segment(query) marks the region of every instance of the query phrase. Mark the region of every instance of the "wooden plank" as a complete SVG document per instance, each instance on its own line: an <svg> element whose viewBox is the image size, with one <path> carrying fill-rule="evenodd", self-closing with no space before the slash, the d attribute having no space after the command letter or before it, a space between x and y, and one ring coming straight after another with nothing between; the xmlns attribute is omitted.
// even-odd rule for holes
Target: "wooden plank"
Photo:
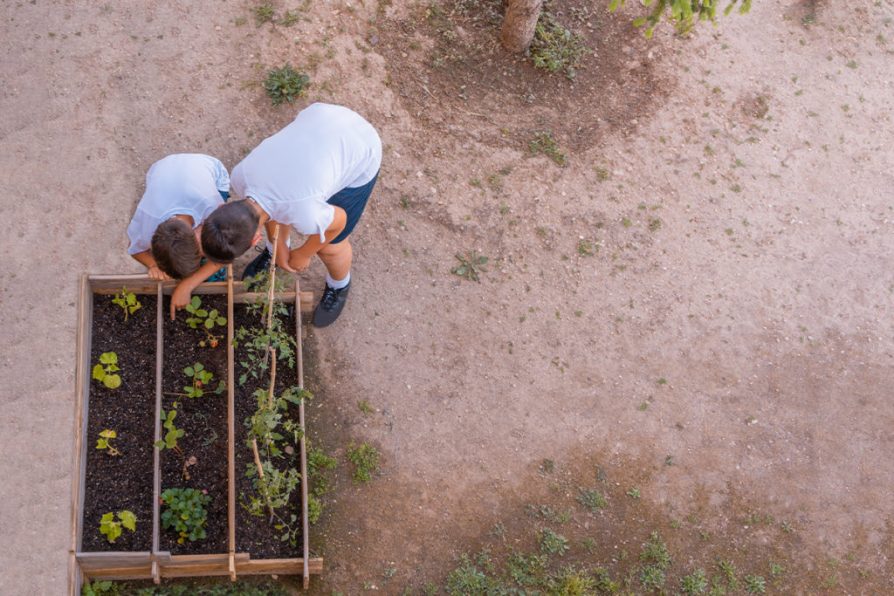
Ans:
<svg viewBox="0 0 894 596"><path fill-rule="evenodd" d="M235 374L234 323L234 285L232 265L227 265L227 373L228 377L227 388L228 444L227 448L228 458L228 541L229 553L227 569L232 581L236 581L236 567L234 557L236 546L236 486L235 463Z"/></svg>
<svg viewBox="0 0 894 596"><path fill-rule="evenodd" d="M298 558L296 559L252 559L237 565L237 570L240 575L266 575L270 574L283 575L302 575L305 568L305 560ZM315 558L308 561L306 566L310 573L317 575L321 574L323 570L323 558Z"/></svg>
<svg viewBox="0 0 894 596"><path fill-rule="evenodd" d="M94 293L104 295L113 294L117 292L123 287L127 287L128 291L138 294L154 294L159 282L150 280L133 282L128 283L128 281L123 279L107 279L100 281L94 282ZM226 282L204 282L194 290L193 294L224 294L227 290ZM170 281L162 282L163 294L170 295L176 286L176 282Z"/></svg>
<svg viewBox="0 0 894 596"><path fill-rule="evenodd" d="M85 467L85 454L82 449L84 433L85 407L85 382L90 363L85 358L89 343L90 326L92 297L89 291L88 277L85 273L80 276L77 324L75 401L74 424L74 444L72 454L72 496L70 516L71 530L69 562L69 595L78 596L81 592L82 575L75 555L80 545L81 517L80 513L84 494L84 483L82 471Z"/></svg>
<svg viewBox="0 0 894 596"><path fill-rule="evenodd" d="M132 568L139 567L149 569L152 558L152 553L148 551L133 552L119 551L110 551L108 552L80 552L76 553L77 560L82 569L87 575L92 576L99 570L121 568Z"/></svg>
<svg viewBox="0 0 894 596"><path fill-rule="evenodd" d="M91 581L95 579L114 580L118 581L151 579L151 564L150 566L140 567L107 568L98 570L85 575L85 581Z"/></svg>
<svg viewBox="0 0 894 596"><path fill-rule="evenodd" d="M299 308L300 312L305 313L312 312L315 306L314 295L312 291L301 291L300 296L301 300ZM253 292L240 292L237 288L234 300L238 303L251 303L256 301L260 298L264 298L264 294ZM286 292L280 292L275 294L275 299L284 302L294 302L295 298L295 292L290 291Z"/></svg>
<svg viewBox="0 0 894 596"><path fill-rule="evenodd" d="M309 530L308 507L308 489L305 426L305 412L303 400L299 405L299 424L302 431L299 448L302 500L301 504L302 538L302 549L303 567L302 572L304 589L308 589L310 580L309 561ZM300 283L296 277L295 284L295 304L296 310L295 314L296 328L296 363L299 388L304 388L302 327L300 311L301 300Z"/></svg>
<svg viewBox="0 0 894 596"><path fill-rule="evenodd" d="M156 281L157 310L156 333L156 387L154 433L154 443L161 440L161 431L162 427L161 420L163 389L163 353L164 331L164 314L162 288L162 284ZM151 548L153 555L159 551L160 532L160 515L161 473L160 466L161 452L158 446L153 446L153 469L152 540ZM161 578L157 563L153 560L151 567L151 572L154 583L159 584Z"/></svg>

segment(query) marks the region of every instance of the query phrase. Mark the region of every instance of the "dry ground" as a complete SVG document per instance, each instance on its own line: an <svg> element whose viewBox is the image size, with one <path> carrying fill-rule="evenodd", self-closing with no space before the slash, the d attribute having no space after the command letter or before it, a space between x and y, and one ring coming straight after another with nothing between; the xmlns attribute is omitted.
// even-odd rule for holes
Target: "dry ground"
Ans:
<svg viewBox="0 0 894 596"><path fill-rule="evenodd" d="M493 48L493 3L372 3L277 0L276 11L298 10L302 20L290 27L254 24L253 2L101 3L5 1L0 16L0 183L5 190L0 209L11 229L1 239L0 319L4 336L0 580L4 593L62 594L67 561L77 277L82 272L137 272L126 253L125 228L149 164L171 151L207 151L232 167L253 145L289 121L299 106L272 108L258 85L267 69L287 61L310 72L314 85L309 98L351 105L377 126L386 146L383 176L355 242L357 258L351 302L340 324L311 336L318 398L311 409L316 441L343 461L348 441L371 441L383 454L382 472L368 486L354 487L344 462L313 542L329 566L317 591L356 593L367 587L390 593L444 579L460 553L490 545L495 552L528 544L545 521L525 505L575 509L565 534L597 541L592 555L574 543L569 558L618 570L653 529L661 530L675 554L674 577L723 555L749 573L766 575L772 561L787 569L769 588L782 592L884 593L894 590L894 487L892 291L894 24L894 3L757 2L750 16L730 18L683 41L662 33L648 43L600 10L575 2L555 9L597 49L573 84L560 75L544 76ZM491 259L478 284L450 274L457 252L478 251ZM600 483L610 499L606 514L588 515L574 502L577 487ZM565 168L527 151L530 138L550 130L569 160ZM322 284L318 265L306 278L309 288ZM356 406L364 398L377 410L368 416Z"/></svg>

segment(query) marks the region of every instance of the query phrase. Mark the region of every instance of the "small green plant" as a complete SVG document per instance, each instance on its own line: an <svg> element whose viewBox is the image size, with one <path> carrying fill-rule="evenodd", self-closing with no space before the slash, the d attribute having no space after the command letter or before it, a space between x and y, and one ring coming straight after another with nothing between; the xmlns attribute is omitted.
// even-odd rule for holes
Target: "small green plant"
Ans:
<svg viewBox="0 0 894 596"><path fill-rule="evenodd" d="M161 496L161 501L166 506L161 515L163 529L173 529L178 532L178 544L183 544L187 539L192 542L206 538L205 526L207 518L207 512L205 508L210 502L210 497L197 489L189 488L171 488L165 490Z"/></svg>
<svg viewBox="0 0 894 596"><path fill-rule="evenodd" d="M706 592L708 587L708 582L704 569L699 569L694 572L683 577L681 581L681 592L684 594L691 595L702 594Z"/></svg>
<svg viewBox="0 0 894 596"><path fill-rule="evenodd" d="M495 589L494 580L488 577L485 571L481 570L477 564L470 559L468 555L463 554L460 559L460 565L453 570L447 577L445 589L450 596L464 596L472 594L480 595L489 594Z"/></svg>
<svg viewBox="0 0 894 596"><path fill-rule="evenodd" d="M129 315L133 314L136 310L140 309L142 305L137 299L135 294L126 290L126 288L122 288L119 292L117 292L112 300L112 303L118 305L124 311L124 321L127 322Z"/></svg>
<svg viewBox="0 0 894 596"><path fill-rule="evenodd" d="M300 21L300 15L298 11L292 11L286 10L281 18L278 22L279 25L286 27L290 27Z"/></svg>
<svg viewBox="0 0 894 596"><path fill-rule="evenodd" d="M554 72L563 71L569 79L574 79L576 69L587 50L582 38L557 22L554 16L545 10L541 15L535 29L534 38L530 47L530 56L535 67Z"/></svg>
<svg viewBox="0 0 894 596"><path fill-rule="evenodd" d="M368 400L364 399L358 401L357 405L359 410L364 414L368 415L374 413L375 409L371 405Z"/></svg>
<svg viewBox="0 0 894 596"><path fill-rule="evenodd" d="M730 590L734 590L738 589L737 569L732 561L724 560L720 560L718 563L718 568L726 581L727 586Z"/></svg>
<svg viewBox="0 0 894 596"><path fill-rule="evenodd" d="M595 489L581 489L577 498L578 502L592 512L595 512L606 507L607 503L605 496Z"/></svg>
<svg viewBox="0 0 894 596"><path fill-rule="evenodd" d="M369 482L372 478L372 474L378 471L380 455L379 451L374 447L367 443L363 443L356 445L352 443L348 448L347 453L347 458L354 465L353 478L354 482L363 483Z"/></svg>
<svg viewBox="0 0 894 596"><path fill-rule="evenodd" d="M540 533L539 541L541 552L550 555L563 555L568 551L569 547L568 540L563 536L548 528L544 528Z"/></svg>
<svg viewBox="0 0 894 596"><path fill-rule="evenodd" d="M253 9L256 25L260 27L263 24L274 21L275 16L275 9L271 2L265 1L257 6Z"/></svg>
<svg viewBox="0 0 894 596"><path fill-rule="evenodd" d="M471 281L479 282L480 278L479 273L488 271L485 266L488 262L488 257L480 254L476 251L472 252L470 251L464 255L456 254L455 257L460 263L452 269L450 273Z"/></svg>
<svg viewBox="0 0 894 596"><path fill-rule="evenodd" d="M550 575L546 582L549 590L548 594L554 594L564 596L586 596L597 593L597 581L586 571L570 566L562 569L556 573Z"/></svg>
<svg viewBox="0 0 894 596"><path fill-rule="evenodd" d="M176 428L174 423L177 413L177 409L171 409L166 414L163 409L160 416L163 421L163 426L167 431L162 439L155 442L155 446L161 450L167 449L179 452L180 450L177 444L178 439L185 435L185 430Z"/></svg>
<svg viewBox="0 0 894 596"><path fill-rule="evenodd" d="M202 303L198 296L193 296L190 302L184 309L192 316L186 317L186 322L189 327L193 329L202 328L205 332L207 337L199 342L200 347L208 346L215 349L218 345L221 337L212 333L213 329L217 326L223 326L227 324L227 319L219 314L217 309L206 310L201 307Z"/></svg>
<svg viewBox="0 0 894 596"><path fill-rule="evenodd" d="M650 535L649 539L643 544L643 550L640 556L640 560L657 565L664 569L670 566L671 562L671 558L666 545L657 531L653 531Z"/></svg>
<svg viewBox="0 0 894 596"><path fill-rule="evenodd" d="M751 594L764 594L766 591L766 583L764 577L757 575L749 575L744 578L745 590Z"/></svg>
<svg viewBox="0 0 894 596"><path fill-rule="evenodd" d="M192 366L185 367L183 371L187 378L192 379L192 385L183 387L184 395L189 398L195 398L202 397L205 393L205 388L211 383L214 375L209 371L205 369L202 363L197 362ZM216 395L222 393L225 388L225 382L221 380L214 392Z"/></svg>
<svg viewBox="0 0 894 596"><path fill-rule="evenodd" d="M648 591L658 591L662 589L666 580L666 577L663 569L657 565L646 565L640 571L639 579L642 586Z"/></svg>
<svg viewBox="0 0 894 596"><path fill-rule="evenodd" d="M120 593L120 588L119 584L108 580L103 581L95 580L92 582L86 582L82 587L81 596L118 596Z"/></svg>
<svg viewBox="0 0 894 596"><path fill-rule="evenodd" d="M118 456L122 453L112 445L111 441L117 437L116 431L109 429L104 429L99 434L99 439L97 440L96 449L101 450L106 450L109 455L114 456Z"/></svg>
<svg viewBox="0 0 894 596"><path fill-rule="evenodd" d="M593 242L585 239L579 239L577 246L577 251L579 256L583 257L587 257L594 256L598 248Z"/></svg>
<svg viewBox="0 0 894 596"><path fill-rule="evenodd" d="M535 134L534 138L529 143L529 152L533 155L543 154L549 158L558 165L564 167L567 163L567 157L560 149L558 144L550 131L542 131Z"/></svg>
<svg viewBox="0 0 894 596"><path fill-rule="evenodd" d="M629 489L626 493L628 496L636 500L640 499L641 495L639 489L635 487Z"/></svg>
<svg viewBox="0 0 894 596"><path fill-rule="evenodd" d="M122 528L127 529L133 533L136 528L136 517L130 510L123 510L116 513L111 512L105 513L100 520L100 533L106 537L109 543L115 543L116 539L122 535Z"/></svg>
<svg viewBox="0 0 894 596"><path fill-rule="evenodd" d="M303 96L306 92L310 82L308 75L297 72L289 63L281 67L269 70L263 85L265 90L273 105L276 106L286 102L291 104L295 99Z"/></svg>
<svg viewBox="0 0 894 596"><path fill-rule="evenodd" d="M119 388L122 382L120 375L114 373L121 369L117 366L118 358L116 352L106 352L100 355L100 362L93 367L92 372L92 379L101 381L106 388L113 389Z"/></svg>

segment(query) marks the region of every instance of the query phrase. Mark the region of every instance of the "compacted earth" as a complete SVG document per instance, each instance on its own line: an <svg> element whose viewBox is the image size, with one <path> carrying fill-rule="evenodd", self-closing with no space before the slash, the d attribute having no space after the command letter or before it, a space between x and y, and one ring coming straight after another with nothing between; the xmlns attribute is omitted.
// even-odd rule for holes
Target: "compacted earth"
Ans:
<svg viewBox="0 0 894 596"><path fill-rule="evenodd" d="M0 9L0 154L1 212L12 225L0 239L0 321L3 325L2 458L0 582L9 592L62 593L66 588L71 532L70 501L78 275L140 271L126 253L125 230L151 163L172 152L205 152L230 167L313 100L350 105L376 126L384 143L380 180L353 239L355 260L349 304L337 324L307 335L308 385L316 395L307 408L312 442L337 459L310 546L326 562L313 593L429 593L559 585L578 573L604 590L708 592L882 594L894 591L894 529L892 525L894 340L890 307L894 286L892 95L894 91L894 4L888 0L853 3L767 0L681 36L665 25L649 40L631 26L637 2L611 15L604 2L550 2L546 10L588 48L573 72L549 73L501 50L497 38L503 6L490 0L295 0L170 3L83 3L23 0ZM274 107L262 87L268 71L288 63L311 79L306 95ZM368 483L356 482L348 455L365 442L380 452L379 464ZM324 269L316 262L299 281L319 295Z"/></svg>

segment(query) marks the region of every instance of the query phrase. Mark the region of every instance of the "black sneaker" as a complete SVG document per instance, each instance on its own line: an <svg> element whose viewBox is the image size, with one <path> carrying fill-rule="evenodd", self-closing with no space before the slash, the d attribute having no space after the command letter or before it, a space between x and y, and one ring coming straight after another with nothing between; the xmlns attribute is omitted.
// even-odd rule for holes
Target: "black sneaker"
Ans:
<svg viewBox="0 0 894 596"><path fill-rule="evenodd" d="M260 254L247 265L242 275L242 280L255 277L258 273L266 271L269 267L272 256L268 249L264 248Z"/></svg>
<svg viewBox="0 0 894 596"><path fill-rule="evenodd" d="M319 327L324 327L330 325L338 318L344 307L349 292L350 284L341 289L336 290L330 287L327 283L322 297L314 312L313 319L314 326Z"/></svg>

